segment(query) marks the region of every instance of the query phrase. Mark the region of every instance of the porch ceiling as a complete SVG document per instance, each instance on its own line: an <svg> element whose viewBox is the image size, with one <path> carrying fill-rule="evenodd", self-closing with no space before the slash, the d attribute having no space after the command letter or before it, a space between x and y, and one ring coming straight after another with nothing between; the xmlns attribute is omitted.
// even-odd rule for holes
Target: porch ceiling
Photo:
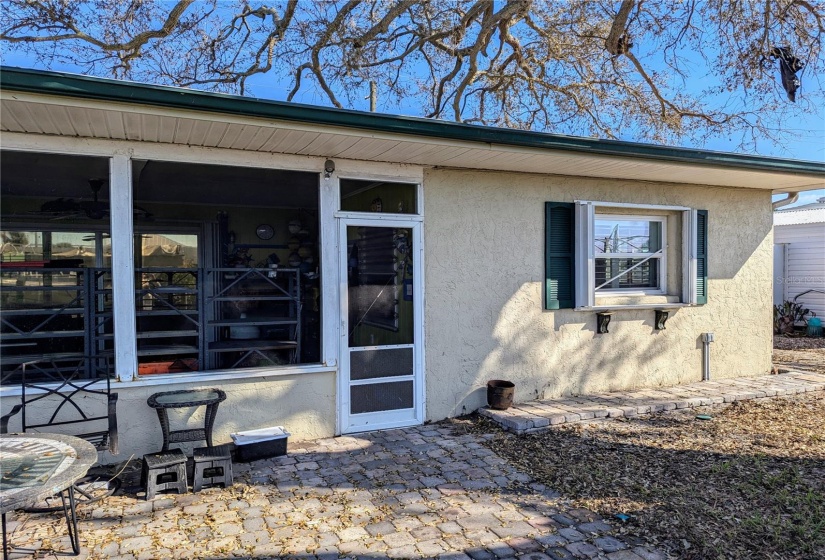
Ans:
<svg viewBox="0 0 825 560"><path fill-rule="evenodd" d="M270 153L281 153L438 167L508 171L642 181L766 189L779 192L825 188L825 173L814 171L746 169L732 157L729 166L725 161L725 154L717 154L712 163L699 163L588 153L581 147L566 149L541 148L472 141L343 127L157 106L7 91L0 96L0 131L11 132L198 146ZM571 137L571 146L578 140Z"/></svg>

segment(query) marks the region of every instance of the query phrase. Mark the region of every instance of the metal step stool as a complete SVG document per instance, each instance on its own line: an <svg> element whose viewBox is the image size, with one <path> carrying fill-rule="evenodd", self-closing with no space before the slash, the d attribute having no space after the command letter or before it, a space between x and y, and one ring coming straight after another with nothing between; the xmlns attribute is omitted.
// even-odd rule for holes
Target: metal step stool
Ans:
<svg viewBox="0 0 825 560"><path fill-rule="evenodd" d="M177 490L179 494L187 493L186 455L179 449L170 450L146 455L143 458L142 480L146 489L146 501L154 498L157 492L165 490Z"/></svg>
<svg viewBox="0 0 825 560"><path fill-rule="evenodd" d="M231 449L229 445L222 445L214 447L203 447L194 449L193 455L194 459L194 473L193 492L199 492L205 483L209 485L223 484L224 488L233 485L233 474L231 456Z"/></svg>

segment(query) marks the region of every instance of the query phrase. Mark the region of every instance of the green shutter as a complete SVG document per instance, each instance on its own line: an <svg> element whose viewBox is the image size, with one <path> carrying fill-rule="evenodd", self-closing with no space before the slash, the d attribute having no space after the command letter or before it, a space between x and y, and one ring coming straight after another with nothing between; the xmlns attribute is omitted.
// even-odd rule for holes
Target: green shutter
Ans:
<svg viewBox="0 0 825 560"><path fill-rule="evenodd" d="M574 286L575 254L575 207L574 203L546 202L545 207L545 309L551 310L575 307Z"/></svg>
<svg viewBox="0 0 825 560"><path fill-rule="evenodd" d="M707 230L708 210L697 210L696 244L697 254L696 304L707 304L707 297L708 289L707 285L708 277L708 266L707 249L708 241Z"/></svg>

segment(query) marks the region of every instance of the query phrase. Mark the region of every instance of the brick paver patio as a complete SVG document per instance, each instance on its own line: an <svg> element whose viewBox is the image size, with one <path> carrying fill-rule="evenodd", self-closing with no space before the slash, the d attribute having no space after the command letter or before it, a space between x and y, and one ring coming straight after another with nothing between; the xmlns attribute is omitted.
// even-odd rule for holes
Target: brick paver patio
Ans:
<svg viewBox="0 0 825 560"><path fill-rule="evenodd" d="M134 495L115 496L80 509L81 558L125 560L172 558L429 558L489 560L508 557L529 560L596 558L615 560L665 559L662 553L619 538L611 525L588 510L576 509L551 489L536 483L485 447L477 434L457 434L453 425L443 424L327 439L291 446L289 456L246 464L236 464L236 485L229 489L207 489L198 494L162 495L148 502ZM623 416L825 389L825 375L795 372L758 378L715 381L664 389L569 398L520 404L508 411L483 411L513 431L528 432L566 422ZM62 518L56 515L9 514L10 543L29 550L13 552L12 558L30 557L34 549L40 558L60 558L69 547Z"/></svg>
<svg viewBox="0 0 825 560"><path fill-rule="evenodd" d="M805 372L788 372L775 375L701 382L668 388L642 390L631 392L617 392L533 401L517 404L505 411L481 409L479 413L492 419L506 429L518 434L529 433L547 429L551 426L601 418L630 417L656 412L675 410L769 397L790 395L807 392L825 390L825 375Z"/></svg>
<svg viewBox="0 0 825 560"><path fill-rule="evenodd" d="M230 489L212 488L197 494L160 495L150 502L134 496L115 496L80 510L81 558L140 559L173 558L413 558L475 559L516 558L528 560L595 558L615 560L664 559L661 553L617 539L613 528L588 510L576 509L550 489L535 483L484 446L475 434L457 434L449 423L321 440L302 447L291 447L287 457L236 465L236 485ZM69 550L63 520L56 515L10 514L10 541L14 546L40 549L40 557L59 558L47 549Z"/></svg>

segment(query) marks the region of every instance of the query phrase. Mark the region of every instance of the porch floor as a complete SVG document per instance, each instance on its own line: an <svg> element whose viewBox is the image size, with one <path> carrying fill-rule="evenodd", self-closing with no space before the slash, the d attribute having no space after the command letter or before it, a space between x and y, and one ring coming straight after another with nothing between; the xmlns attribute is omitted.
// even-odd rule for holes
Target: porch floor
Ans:
<svg viewBox="0 0 825 560"><path fill-rule="evenodd" d="M548 429L552 426L606 418L629 417L658 412L699 407L762 398L825 390L825 375L816 373L794 371L785 373L749 378L737 378L707 381L667 388L651 389L629 392L614 392L589 395L573 396L519 403L507 410L480 409L479 413L493 420L507 430L520 435Z"/></svg>

